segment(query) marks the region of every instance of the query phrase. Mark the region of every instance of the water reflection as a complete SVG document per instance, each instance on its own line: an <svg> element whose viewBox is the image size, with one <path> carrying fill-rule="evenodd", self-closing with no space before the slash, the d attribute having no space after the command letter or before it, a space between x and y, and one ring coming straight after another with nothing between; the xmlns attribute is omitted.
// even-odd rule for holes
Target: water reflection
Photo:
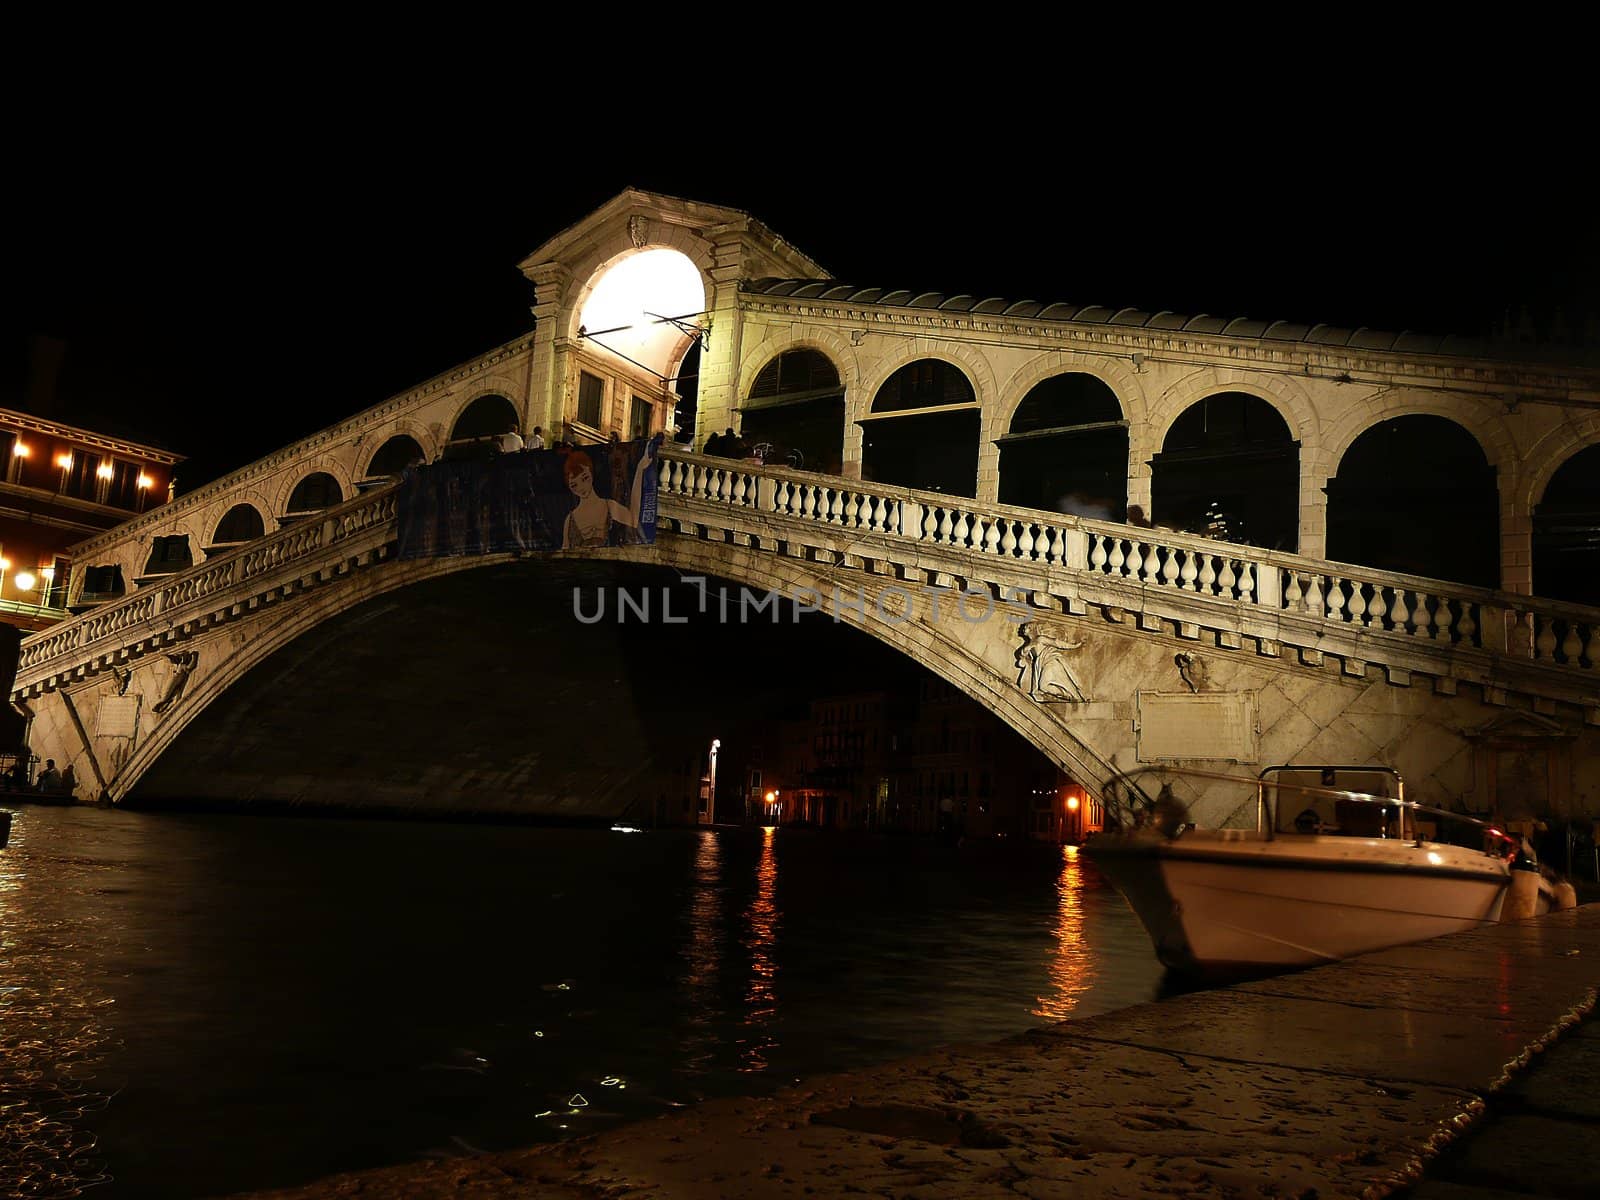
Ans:
<svg viewBox="0 0 1600 1200"><path fill-rule="evenodd" d="M1047 968L1052 990L1051 995L1040 997L1032 1015L1055 1020L1070 1017L1094 981L1097 973L1094 958L1085 940L1086 925L1084 865L1077 846L1063 846L1061 867L1056 884L1057 901L1052 927L1054 951Z"/></svg>
<svg viewBox="0 0 1600 1200"><path fill-rule="evenodd" d="M682 980L687 1026L683 1046L685 1064L692 1068L706 1068L716 1059L717 994L725 935L722 912L721 848L717 834L704 830L699 834L690 883L689 901L685 919L688 929L683 952L686 968Z"/></svg>
<svg viewBox="0 0 1600 1200"><path fill-rule="evenodd" d="M744 1073L765 1071L770 1065L765 1053L778 1045L771 1026L778 1009L776 986L778 967L775 953L780 916L775 897L778 870L775 852L775 829L767 826L762 832L763 839L756 867L756 893L747 913L747 933L745 945L751 957L751 975L745 998L745 1024L747 1031L741 1049L739 1070Z"/></svg>
<svg viewBox="0 0 1600 1200"><path fill-rule="evenodd" d="M39 859L55 857L49 842L38 838L29 821L19 820L6 853L0 856L0 1177L11 1187L6 1195L77 1197L87 1187L107 1179L96 1151L96 1138L83 1126L86 1113L103 1109L110 1098L95 1079L110 1038L102 1013L113 1001L87 972L82 945L95 939L93 865L63 857L46 867Z"/></svg>

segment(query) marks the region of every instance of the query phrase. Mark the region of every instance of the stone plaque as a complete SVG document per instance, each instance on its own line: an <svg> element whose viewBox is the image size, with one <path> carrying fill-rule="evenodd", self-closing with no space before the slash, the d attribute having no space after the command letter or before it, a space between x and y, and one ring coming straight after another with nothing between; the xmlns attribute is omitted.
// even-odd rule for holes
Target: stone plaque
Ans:
<svg viewBox="0 0 1600 1200"><path fill-rule="evenodd" d="M1257 762L1255 693L1140 693L1138 755L1141 762L1177 759L1229 760L1244 763Z"/></svg>
<svg viewBox="0 0 1600 1200"><path fill-rule="evenodd" d="M136 737L140 697L136 695L108 696L101 699L97 715L97 734L101 737L122 737L131 738Z"/></svg>

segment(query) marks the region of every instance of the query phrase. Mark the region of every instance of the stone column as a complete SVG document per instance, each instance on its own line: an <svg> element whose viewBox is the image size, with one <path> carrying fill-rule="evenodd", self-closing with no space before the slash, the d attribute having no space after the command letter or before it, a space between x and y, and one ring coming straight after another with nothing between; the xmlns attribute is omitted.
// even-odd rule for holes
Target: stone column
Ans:
<svg viewBox="0 0 1600 1200"><path fill-rule="evenodd" d="M1533 593L1532 574L1532 540L1533 522L1531 512L1524 509L1513 500L1518 490L1514 472L1506 472L1499 482L1500 508L1499 546L1500 552L1500 590L1529 596Z"/></svg>
<svg viewBox="0 0 1600 1200"><path fill-rule="evenodd" d="M570 299L572 276L566 267L558 263L544 263L526 272L537 288L532 312L536 321L528 377L528 391L522 416L522 426L526 431L540 425L550 439L560 437L565 414L565 336L562 327Z"/></svg>
<svg viewBox="0 0 1600 1200"><path fill-rule="evenodd" d="M1326 488L1330 477L1319 461L1303 451L1300 472L1300 485L1297 554L1314 558L1325 558L1327 537L1327 497Z"/></svg>
<svg viewBox="0 0 1600 1200"><path fill-rule="evenodd" d="M739 401L737 372L742 355L742 328L738 302L738 291L743 253L742 241L737 230L718 231L713 242L713 264L708 273L713 289L706 302L712 318L709 350L703 343L697 399L696 449L702 447L707 437L730 426L738 428L736 408Z"/></svg>

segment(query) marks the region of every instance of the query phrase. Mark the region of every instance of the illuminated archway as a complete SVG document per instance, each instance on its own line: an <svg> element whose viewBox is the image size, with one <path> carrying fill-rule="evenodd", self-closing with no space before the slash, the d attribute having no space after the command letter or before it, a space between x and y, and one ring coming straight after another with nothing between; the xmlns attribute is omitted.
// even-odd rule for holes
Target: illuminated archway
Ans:
<svg viewBox="0 0 1600 1200"><path fill-rule="evenodd" d="M694 326L705 309L705 289L699 270L688 257L676 249L657 247L626 255L598 274L580 312L580 338L662 379L669 377L672 364L682 355L687 326Z"/></svg>

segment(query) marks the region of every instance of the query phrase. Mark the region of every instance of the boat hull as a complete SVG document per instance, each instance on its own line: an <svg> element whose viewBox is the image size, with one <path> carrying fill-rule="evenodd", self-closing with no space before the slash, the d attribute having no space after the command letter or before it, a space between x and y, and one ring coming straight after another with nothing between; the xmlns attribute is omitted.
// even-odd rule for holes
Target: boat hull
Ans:
<svg viewBox="0 0 1600 1200"><path fill-rule="evenodd" d="M1130 904L1146 928L1164 965L1183 971L1242 971L1306 966L1436 937L1498 920L1510 876L1504 861L1475 851L1446 846L1417 846L1391 840L1288 836L1222 833L1192 833L1175 841L1136 835L1099 838L1088 847L1091 858Z"/></svg>

